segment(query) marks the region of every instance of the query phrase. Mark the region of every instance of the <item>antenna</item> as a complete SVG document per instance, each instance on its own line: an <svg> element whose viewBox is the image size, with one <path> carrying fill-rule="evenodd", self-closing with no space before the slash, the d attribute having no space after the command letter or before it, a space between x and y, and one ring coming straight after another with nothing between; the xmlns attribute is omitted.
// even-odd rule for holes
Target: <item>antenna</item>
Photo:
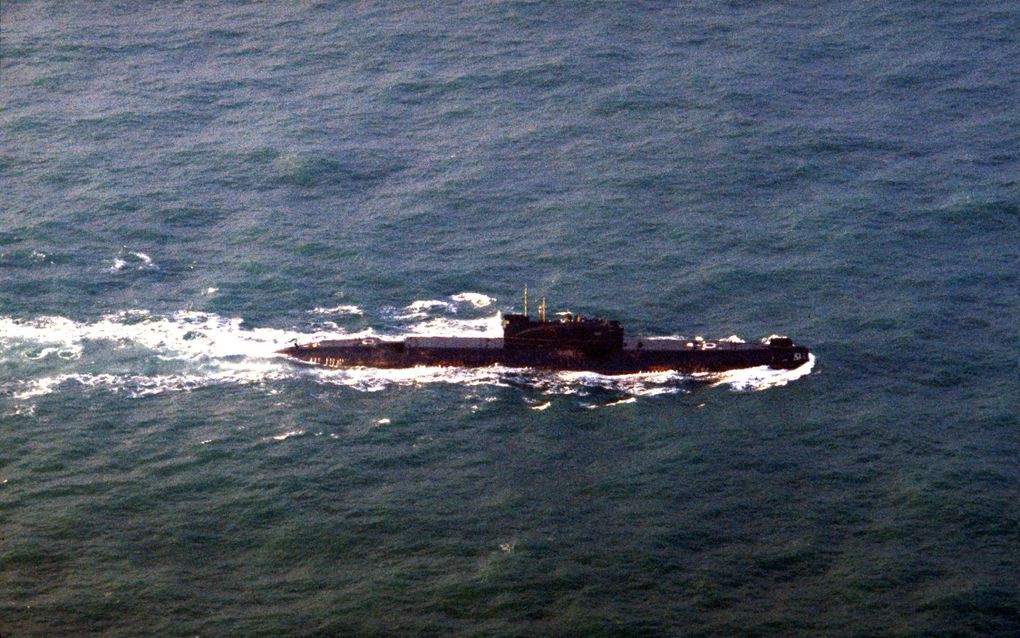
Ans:
<svg viewBox="0 0 1020 638"><path fill-rule="evenodd" d="M523 299L523 314L528 317L528 288L526 283L524 288Z"/></svg>
<svg viewBox="0 0 1020 638"><path fill-rule="evenodd" d="M539 310L539 318L541 322L546 322L546 297L542 295Z"/></svg>

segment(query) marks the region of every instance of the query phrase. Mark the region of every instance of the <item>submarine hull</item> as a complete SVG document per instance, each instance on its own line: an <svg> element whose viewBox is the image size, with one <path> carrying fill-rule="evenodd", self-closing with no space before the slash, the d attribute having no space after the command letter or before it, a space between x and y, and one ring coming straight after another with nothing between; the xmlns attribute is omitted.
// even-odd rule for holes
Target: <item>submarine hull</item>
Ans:
<svg viewBox="0 0 1020 638"><path fill-rule="evenodd" d="M661 339L625 339L622 348L600 351L577 347L521 348L506 344L502 338L436 337L412 337L398 341L371 338L335 340L292 346L278 352L312 364L335 368L358 367L392 368L433 367L482 367L498 365L508 367L560 371L587 371L610 375L666 371L677 371L685 373L717 372L761 366L791 370L808 362L808 348L793 345L788 339L774 340L770 343L756 344L717 341Z"/></svg>

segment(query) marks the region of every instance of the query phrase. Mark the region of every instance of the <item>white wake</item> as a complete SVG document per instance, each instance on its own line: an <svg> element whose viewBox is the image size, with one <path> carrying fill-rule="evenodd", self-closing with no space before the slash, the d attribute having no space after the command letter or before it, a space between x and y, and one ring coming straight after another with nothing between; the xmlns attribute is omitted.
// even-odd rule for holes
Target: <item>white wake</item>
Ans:
<svg viewBox="0 0 1020 638"><path fill-rule="evenodd" d="M0 395L21 402L76 386L103 389L138 397L167 392L187 391L218 384L256 384L300 378L370 393L393 387L438 383L527 387L546 395L586 395L601 389L634 398L688 392L696 385L709 384L746 392L778 387L811 373L816 358L792 372L761 367L710 375L689 375L667 372L612 376L585 372L543 372L494 366L486 368L326 369L304 364L275 353L291 343L365 336L400 338L411 335L456 336L500 336L501 313L468 319L459 316L458 309L477 311L492 304L495 299L478 293L462 293L443 300L419 300L395 312L393 319L399 324L381 333L370 328L350 333L327 321L328 329L307 330L249 327L242 320L205 312L185 311L160 316L144 310L124 310L87 323L53 315L24 319L0 316L0 359L11 378L0 377ZM310 310L315 315L362 315L360 307L348 305ZM628 398L607 405L627 405Z"/></svg>

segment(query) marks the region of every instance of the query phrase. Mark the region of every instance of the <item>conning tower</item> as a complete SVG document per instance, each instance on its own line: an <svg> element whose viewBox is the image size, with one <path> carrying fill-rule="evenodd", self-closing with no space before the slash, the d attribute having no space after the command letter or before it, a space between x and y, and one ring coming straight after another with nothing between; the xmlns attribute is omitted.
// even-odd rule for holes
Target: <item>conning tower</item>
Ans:
<svg viewBox="0 0 1020 638"><path fill-rule="evenodd" d="M624 330L618 321L612 321L597 317L590 318L570 313L560 313L558 318L551 321L546 319L546 301L543 296L539 309L539 318L533 321L527 313L527 288L525 288L524 299L525 312L521 314L506 314L503 319L504 348L511 350L534 350L579 351L589 356L606 356L623 349Z"/></svg>

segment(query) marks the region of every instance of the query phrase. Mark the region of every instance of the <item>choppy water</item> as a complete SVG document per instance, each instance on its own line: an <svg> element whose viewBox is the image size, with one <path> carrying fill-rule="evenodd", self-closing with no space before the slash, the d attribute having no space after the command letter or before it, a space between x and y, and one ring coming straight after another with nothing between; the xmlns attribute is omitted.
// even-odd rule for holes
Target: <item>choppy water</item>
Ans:
<svg viewBox="0 0 1020 638"><path fill-rule="evenodd" d="M2 635L802 635L1003 636L1020 634L1020 160L1020 11L1013 2L784 3L188 3L184 4L3 2L0 15L0 627ZM620 318L633 334L761 337L778 331L812 347L816 357L807 375L754 371L720 377L555 375L518 370L322 371L271 354L289 342L343 334L491 333L525 284L560 308Z"/></svg>

